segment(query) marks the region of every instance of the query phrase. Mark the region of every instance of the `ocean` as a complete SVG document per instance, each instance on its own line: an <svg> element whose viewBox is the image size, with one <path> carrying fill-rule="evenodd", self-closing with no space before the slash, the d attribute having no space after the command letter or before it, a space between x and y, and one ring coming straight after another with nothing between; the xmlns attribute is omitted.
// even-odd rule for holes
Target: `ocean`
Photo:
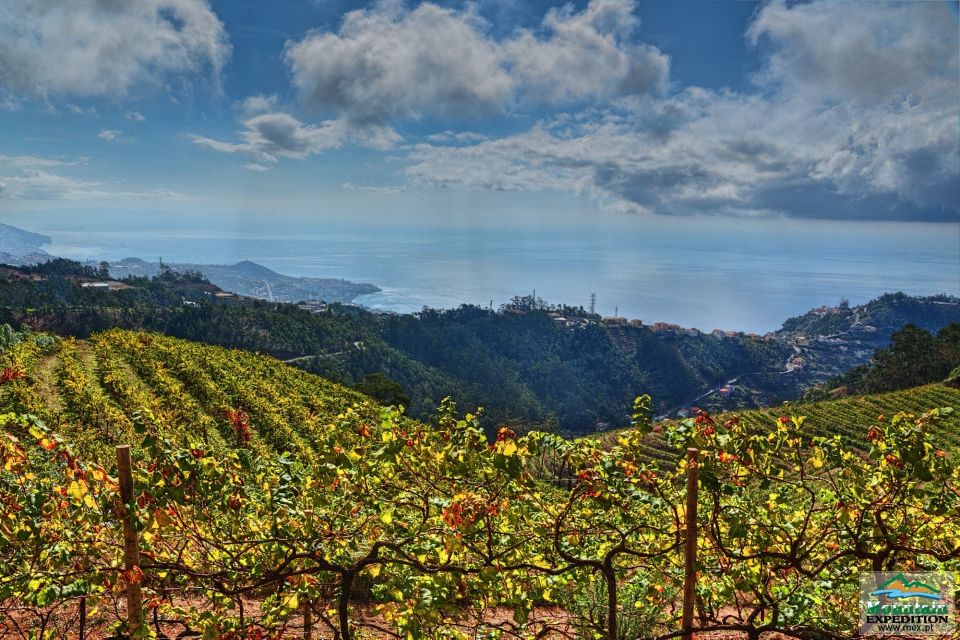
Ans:
<svg viewBox="0 0 960 640"><path fill-rule="evenodd" d="M408 226L381 220L374 223L226 216L214 219L184 216L123 221L59 216L17 217L9 223L53 236L48 252L75 259L118 259L130 256L173 262L230 263L248 258L287 275L339 278L376 284L382 292L358 298L358 303L377 309L410 312L426 307L449 308L465 303L497 307L514 296L533 293L549 302L588 307L593 292L598 313L640 319L646 323L665 321L707 331L720 328L763 333L778 328L785 319L817 306L837 304L842 297L857 305L886 292L960 295L960 224L814 222L790 220L656 219L622 216L614 221L537 225L441 224Z"/></svg>

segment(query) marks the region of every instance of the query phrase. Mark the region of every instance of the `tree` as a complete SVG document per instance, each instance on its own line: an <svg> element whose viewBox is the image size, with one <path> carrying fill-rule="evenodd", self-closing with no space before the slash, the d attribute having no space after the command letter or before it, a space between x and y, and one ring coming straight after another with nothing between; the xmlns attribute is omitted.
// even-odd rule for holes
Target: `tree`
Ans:
<svg viewBox="0 0 960 640"><path fill-rule="evenodd" d="M410 403L410 398L405 392L401 385L388 378L381 372L377 372L366 375L361 383L355 385L355 389L376 400L381 404L387 406L400 406L407 407Z"/></svg>

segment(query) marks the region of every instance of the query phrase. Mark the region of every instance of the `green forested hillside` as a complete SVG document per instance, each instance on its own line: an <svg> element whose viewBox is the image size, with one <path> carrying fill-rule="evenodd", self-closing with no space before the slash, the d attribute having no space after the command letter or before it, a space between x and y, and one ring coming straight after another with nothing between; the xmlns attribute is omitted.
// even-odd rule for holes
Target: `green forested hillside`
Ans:
<svg viewBox="0 0 960 640"><path fill-rule="evenodd" d="M953 323L933 333L911 324L894 334L889 347L877 350L872 360L820 385L807 394L808 399L821 399L838 390L846 394L876 393L910 388L929 383L946 380L960 363L960 323Z"/></svg>

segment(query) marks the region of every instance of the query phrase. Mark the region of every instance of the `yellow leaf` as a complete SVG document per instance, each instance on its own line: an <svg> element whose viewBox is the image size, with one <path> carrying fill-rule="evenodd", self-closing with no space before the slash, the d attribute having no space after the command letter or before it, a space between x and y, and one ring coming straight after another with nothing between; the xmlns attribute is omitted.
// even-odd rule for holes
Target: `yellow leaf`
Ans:
<svg viewBox="0 0 960 640"><path fill-rule="evenodd" d="M381 512L380 516L380 520L383 524L387 525L391 524L393 520L393 515L391 510Z"/></svg>
<svg viewBox="0 0 960 640"><path fill-rule="evenodd" d="M381 570L380 565L372 565L367 568L371 577L376 578L380 574Z"/></svg>
<svg viewBox="0 0 960 640"><path fill-rule="evenodd" d="M81 480L80 481L74 480L69 485L67 491L67 495L72 498L79 501L87 494L87 487L85 482Z"/></svg>
<svg viewBox="0 0 960 640"><path fill-rule="evenodd" d="M502 452L503 455L508 457L514 455L517 451L517 446L515 442L510 440L504 442Z"/></svg>

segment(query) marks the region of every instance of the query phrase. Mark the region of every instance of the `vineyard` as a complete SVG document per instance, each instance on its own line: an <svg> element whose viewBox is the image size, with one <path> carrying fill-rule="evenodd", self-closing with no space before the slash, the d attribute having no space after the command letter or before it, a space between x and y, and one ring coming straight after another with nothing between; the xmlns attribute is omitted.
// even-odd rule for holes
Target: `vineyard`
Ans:
<svg viewBox="0 0 960 640"><path fill-rule="evenodd" d="M316 437L339 413L355 405L368 416L376 417L378 409L358 394L270 358L239 350L228 350L157 335L114 330L94 335L89 341L61 340L42 335L33 336L0 354L0 369L23 374L0 387L0 409L36 415L71 442L78 454L100 460L110 459L114 442L137 442L133 419L147 423L154 434L180 444L198 441L209 451L224 452L242 445L254 454L289 453L309 462L320 441Z"/></svg>
<svg viewBox="0 0 960 640"><path fill-rule="evenodd" d="M811 435L826 436L838 435L844 444L852 449L865 448L863 425L872 423L879 417L890 417L900 412L920 414L933 408L946 407L960 407L960 389L940 384L931 384L909 390L816 402L792 403L779 408L758 409L715 416L717 420L725 421L735 417L749 430L764 431L785 412L804 415L806 419L805 426ZM937 429L929 433L931 442L949 451L960 451L960 413L953 413L942 417ZM644 460L673 464L676 458L676 453L661 433L653 432L644 441L649 447Z"/></svg>
<svg viewBox="0 0 960 640"><path fill-rule="evenodd" d="M700 415L683 421L653 425L650 398L636 399L632 428L605 438L570 440L544 433L517 434L505 428L488 440L474 414L460 415L445 401L430 425L409 420L395 408L379 408L362 396L268 358L151 335L111 330L82 342L31 334L9 339L0 360L0 594L0 636L22 638L189 635L233 640L275 638L573 638L666 640L683 634L680 606L687 521L686 472L695 463L701 479L696 515L698 554L694 625L699 638L714 632L754 639L773 632L796 638L851 638L859 625L859 572L872 570L960 569L960 481L955 390L936 385L906 392L725 416ZM133 442L133 498L123 500L112 444ZM131 567L124 555L124 521L138 532L139 563ZM129 616L125 594L143 590L144 617ZM700 451L694 463L682 456L688 446Z"/></svg>

